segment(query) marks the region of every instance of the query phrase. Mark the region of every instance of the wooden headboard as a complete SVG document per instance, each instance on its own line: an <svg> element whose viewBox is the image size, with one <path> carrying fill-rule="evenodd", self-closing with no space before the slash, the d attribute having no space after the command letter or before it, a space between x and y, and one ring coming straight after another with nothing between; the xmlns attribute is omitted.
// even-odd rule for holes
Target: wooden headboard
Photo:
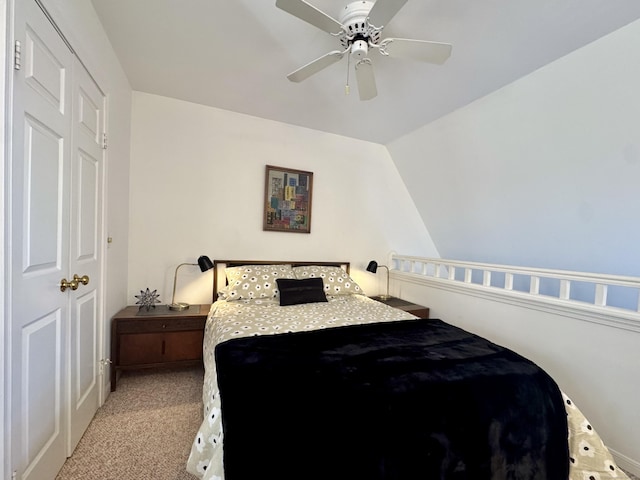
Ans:
<svg viewBox="0 0 640 480"><path fill-rule="evenodd" d="M335 266L343 268L348 273L350 273L350 262L343 262L337 261L333 262L321 261L296 261L274 260L214 260L213 299L214 303L217 299L218 290L226 285L226 277L224 269L228 267L233 267L247 265L271 265L290 264L294 267L301 266L317 265L322 266Z"/></svg>

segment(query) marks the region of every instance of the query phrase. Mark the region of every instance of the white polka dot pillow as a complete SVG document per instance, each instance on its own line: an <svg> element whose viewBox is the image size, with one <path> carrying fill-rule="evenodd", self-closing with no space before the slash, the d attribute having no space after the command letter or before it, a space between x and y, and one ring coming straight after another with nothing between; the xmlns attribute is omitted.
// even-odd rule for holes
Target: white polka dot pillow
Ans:
<svg viewBox="0 0 640 480"><path fill-rule="evenodd" d="M247 265L243 266L226 268L225 272L227 279L227 286L219 292L219 297L228 301L254 299L260 299L279 298L279 293L278 286L276 281L278 278L295 279L295 275L290 264L282 265Z"/></svg>
<svg viewBox="0 0 640 480"><path fill-rule="evenodd" d="M302 266L292 267L297 279L302 279L319 277L323 279L325 294L332 295L365 294L360 287L341 267L312 265L314 266Z"/></svg>

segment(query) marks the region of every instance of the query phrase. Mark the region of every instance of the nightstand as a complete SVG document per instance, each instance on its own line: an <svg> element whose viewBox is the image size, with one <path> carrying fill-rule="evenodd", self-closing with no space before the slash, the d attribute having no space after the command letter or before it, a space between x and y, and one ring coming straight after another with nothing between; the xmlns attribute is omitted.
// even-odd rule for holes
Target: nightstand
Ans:
<svg viewBox="0 0 640 480"><path fill-rule="evenodd" d="M147 311L136 306L128 306L113 316L111 326L111 391L115 391L118 372L122 370L163 367L188 366L202 364L202 348L205 322L210 309L211 304L192 305L185 311L170 311L166 304Z"/></svg>
<svg viewBox="0 0 640 480"><path fill-rule="evenodd" d="M371 299L378 301L392 307L405 311L423 319L429 319L429 308L403 300L399 298L393 297L386 299L382 299L378 296L372 296Z"/></svg>

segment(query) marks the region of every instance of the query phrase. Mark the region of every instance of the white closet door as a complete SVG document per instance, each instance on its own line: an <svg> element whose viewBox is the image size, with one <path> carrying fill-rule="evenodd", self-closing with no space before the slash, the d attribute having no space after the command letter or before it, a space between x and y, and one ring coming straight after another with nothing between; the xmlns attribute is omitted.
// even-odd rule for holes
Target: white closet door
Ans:
<svg viewBox="0 0 640 480"><path fill-rule="evenodd" d="M69 220L71 136L71 102L72 54L33 0L15 2L15 35L22 45L21 69L14 72L12 153L11 174L11 311L8 316L11 332L11 447L12 467L21 479L46 479L59 470L66 457L67 444L66 439L65 385L67 324L69 313L69 293L60 292L60 279L69 279Z"/></svg>
<svg viewBox="0 0 640 480"><path fill-rule="evenodd" d="M70 312L69 407L69 454L73 451L99 406L100 381L99 372L99 343L101 339L100 328L102 324L100 307L101 303L102 239L104 156L103 150L104 96L87 72L79 63L74 70L73 93L73 139L71 204L70 275L80 277L78 289L70 292Z"/></svg>
<svg viewBox="0 0 640 480"><path fill-rule="evenodd" d="M101 315L103 158L101 146L104 112L104 97L34 0L15 1L15 39L21 43L21 68L13 71L11 136L12 144L9 186L11 270L9 285L10 373L11 468L18 479L43 480L53 479L79 439L98 406L98 367ZM72 282L75 274L89 277L89 283L61 291L61 283Z"/></svg>

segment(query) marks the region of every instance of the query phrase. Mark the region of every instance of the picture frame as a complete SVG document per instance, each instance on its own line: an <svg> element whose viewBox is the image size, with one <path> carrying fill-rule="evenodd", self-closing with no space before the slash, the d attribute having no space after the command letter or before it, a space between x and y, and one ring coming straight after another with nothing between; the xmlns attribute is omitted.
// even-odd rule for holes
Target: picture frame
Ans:
<svg viewBox="0 0 640 480"><path fill-rule="evenodd" d="M263 231L271 231L301 233L310 233L313 181L313 173L296 169L267 165L265 176L265 191L263 217Z"/></svg>

